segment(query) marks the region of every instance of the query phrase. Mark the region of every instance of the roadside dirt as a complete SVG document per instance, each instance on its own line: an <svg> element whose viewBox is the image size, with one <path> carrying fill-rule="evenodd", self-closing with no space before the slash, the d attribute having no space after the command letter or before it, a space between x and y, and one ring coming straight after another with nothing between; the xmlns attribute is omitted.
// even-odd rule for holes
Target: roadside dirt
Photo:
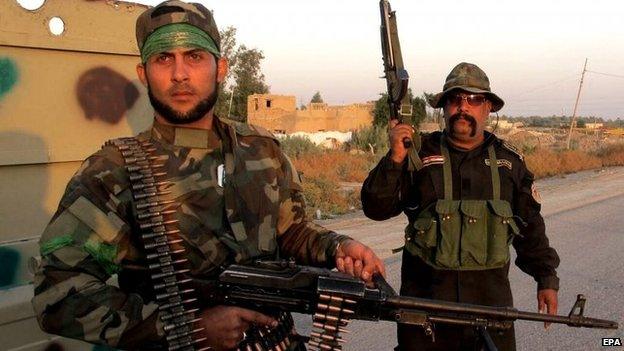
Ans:
<svg viewBox="0 0 624 351"><path fill-rule="evenodd" d="M536 185L541 197L542 209L542 214L545 218L561 212L567 211L624 194L624 167L614 167L600 170L585 171L573 174L537 180ZM372 247L383 260L393 255L391 250L403 245L403 235L407 220L403 214L389 220L379 222L371 220L365 217L361 210L354 213L349 214L332 219L316 221L317 223L342 234L348 235Z"/></svg>

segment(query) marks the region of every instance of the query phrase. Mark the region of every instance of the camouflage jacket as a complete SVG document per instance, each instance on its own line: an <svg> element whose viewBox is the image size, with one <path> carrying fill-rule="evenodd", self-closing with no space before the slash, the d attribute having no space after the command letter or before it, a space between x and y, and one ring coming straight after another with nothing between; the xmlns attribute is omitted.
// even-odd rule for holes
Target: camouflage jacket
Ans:
<svg viewBox="0 0 624 351"><path fill-rule="evenodd" d="M171 183L167 197L179 203L175 212L188 257L192 276L206 278L214 277L224 265L249 261L256 258L293 258L302 264L332 267L336 244L347 238L329 231L306 220L300 179L289 159L282 153L277 142L269 132L251 125L215 118L212 131L168 126L154 122L152 129L137 136L138 140L151 140L156 147L158 157L164 161L168 179ZM69 182L58 209L41 237L41 263L35 275L33 305L42 329L48 332L99 344L134 349L147 344L160 343L164 334L148 279L145 254L141 241L133 231L137 224L134 216L128 177L121 154L114 146L106 146L88 158ZM120 287L106 283L117 272Z"/></svg>

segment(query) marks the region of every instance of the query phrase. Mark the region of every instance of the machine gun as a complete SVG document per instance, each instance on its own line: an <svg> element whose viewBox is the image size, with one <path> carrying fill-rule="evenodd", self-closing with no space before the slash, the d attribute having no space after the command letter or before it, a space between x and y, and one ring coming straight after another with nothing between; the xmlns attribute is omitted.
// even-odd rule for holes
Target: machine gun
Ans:
<svg viewBox="0 0 624 351"><path fill-rule="evenodd" d="M396 13L391 10L390 3L386 0L380 0L381 28L380 26L381 42L385 77L387 84L388 100L390 111L390 119L396 119L403 124L403 116L412 116L412 107L408 94L407 96L408 89L409 77L408 73L404 68L398 33L396 18ZM403 141L405 148L411 147L412 141L406 138Z"/></svg>
<svg viewBox="0 0 624 351"><path fill-rule="evenodd" d="M496 307L439 301L421 298L398 296L384 278L378 274L374 275L375 288L368 288L363 281L346 274L325 269L298 265L287 261L281 262L258 262L253 266L231 265L221 273L217 281L206 281L199 285L201 298L215 305L223 304L242 307L262 312L279 311L294 312L312 315L314 328L308 341L309 345L321 350L341 350L341 334L351 319L374 321L382 320L420 326L435 340L434 325L439 324L470 326L478 329L488 351L496 349L487 332L488 328L496 330L511 328L515 320L524 320L564 324L575 327L618 329L618 322L584 317L585 298L579 294L569 316L551 315L521 311L511 307Z"/></svg>

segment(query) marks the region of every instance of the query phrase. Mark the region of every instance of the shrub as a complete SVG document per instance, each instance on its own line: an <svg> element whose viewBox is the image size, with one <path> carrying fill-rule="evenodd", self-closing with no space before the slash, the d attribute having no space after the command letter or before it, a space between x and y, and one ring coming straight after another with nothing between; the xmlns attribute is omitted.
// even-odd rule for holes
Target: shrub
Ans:
<svg viewBox="0 0 624 351"><path fill-rule="evenodd" d="M307 212L310 217L319 208L324 216L343 214L353 209L361 209L359 189L348 183L362 183L378 161L381 154L387 150L387 136L385 128L368 127L354 132L353 139L346 148L349 152L338 150L327 150L320 148L304 137L290 137L282 140L282 148L291 157L296 169L303 174L303 187L307 205ZM528 167L538 179L539 178L570 173L609 166L624 166L624 144L612 144L591 152L579 150L556 150L542 146L525 144L524 150L529 152L524 156ZM373 146L376 155L371 154L369 144ZM367 152L354 152L354 150L367 150Z"/></svg>
<svg viewBox="0 0 624 351"><path fill-rule="evenodd" d="M376 157L369 154L352 154L347 152L336 150L326 150L322 153L318 154L303 154L298 157L293 159L293 162L298 171L302 172L305 178L317 178L324 177L336 182L363 182L370 170L376 162Z"/></svg>
<svg viewBox="0 0 624 351"><path fill-rule="evenodd" d="M317 208L324 214L334 215L346 213L353 208L360 208L359 189L341 183L362 183L377 160L375 156L368 154L352 154L344 151L334 150L328 150L319 154L302 154L297 158L293 158L293 163L298 171L302 172L304 194L307 204L307 215L313 215Z"/></svg>
<svg viewBox="0 0 624 351"><path fill-rule="evenodd" d="M572 173L584 170L595 169L610 166L620 166L624 165L624 144L617 144L604 147L594 152L588 152L580 150L563 150L557 151L541 147L536 149L533 153L526 155L526 162L528 167L534 174L536 178L540 178L557 175Z"/></svg>
<svg viewBox="0 0 624 351"><path fill-rule="evenodd" d="M624 144L611 144L613 145L608 145L601 148L596 151L594 154L602 160L602 166L620 166L624 165Z"/></svg>
<svg viewBox="0 0 624 351"><path fill-rule="evenodd" d="M347 150L355 149L373 153L375 154L384 153L388 150L388 138L387 127L371 126L353 131L351 140L346 145Z"/></svg>
<svg viewBox="0 0 624 351"><path fill-rule="evenodd" d="M323 152L323 149L312 142L309 138L301 136L287 136L284 138L280 139L281 148L285 154L292 158L296 158L301 155L305 155L318 154Z"/></svg>
<svg viewBox="0 0 624 351"><path fill-rule="evenodd" d="M316 210L320 209L323 214L328 214L337 215L347 213L350 208L348 199L340 190L339 184L328 179L328 178L321 177L319 178L310 178L303 183L303 187L307 205L307 213L309 217L313 215Z"/></svg>

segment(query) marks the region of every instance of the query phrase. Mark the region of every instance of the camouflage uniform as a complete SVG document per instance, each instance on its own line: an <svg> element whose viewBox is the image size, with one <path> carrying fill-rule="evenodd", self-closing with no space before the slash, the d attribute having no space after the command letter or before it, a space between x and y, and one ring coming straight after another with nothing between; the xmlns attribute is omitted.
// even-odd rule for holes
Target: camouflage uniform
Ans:
<svg viewBox="0 0 624 351"><path fill-rule="evenodd" d="M170 192L166 197L180 203L175 209L191 270L190 277L214 278L223 266L233 263L243 263L258 258L295 258L299 263L331 267L337 243L347 238L306 221L300 180L291 162L281 151L277 142L269 132L256 127L215 117L212 131L167 126L154 122L152 129L139 135L138 140L151 140L157 149L158 157L165 161L165 169L172 186L161 190ZM114 146L106 146L86 160L71 180L56 212L40 240L42 261L35 277L35 295L33 303L41 327L48 332L100 344L132 349L160 344L164 335L147 270L145 253L140 239L134 234L137 224L134 217L129 182L122 157ZM119 288L106 283L116 272L119 278Z"/></svg>

